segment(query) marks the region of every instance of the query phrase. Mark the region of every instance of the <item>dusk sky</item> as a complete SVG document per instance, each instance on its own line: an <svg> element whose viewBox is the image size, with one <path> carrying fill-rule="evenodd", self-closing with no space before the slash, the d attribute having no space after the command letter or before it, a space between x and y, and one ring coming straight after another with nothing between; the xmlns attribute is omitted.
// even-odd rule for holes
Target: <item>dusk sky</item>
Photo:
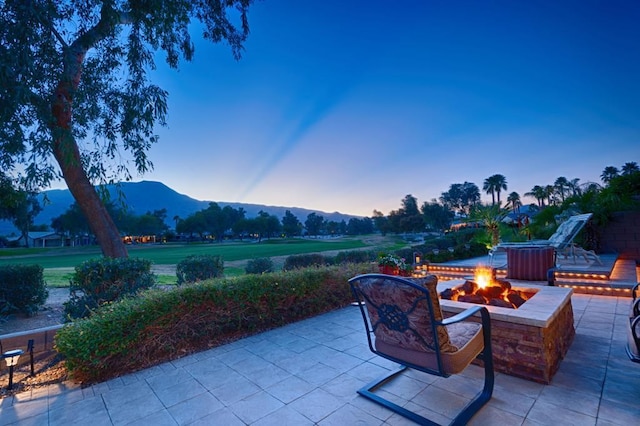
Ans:
<svg viewBox="0 0 640 426"><path fill-rule="evenodd" d="M485 178L497 173L505 175L509 188L500 198L516 190L526 204L536 201L523 195L535 185L550 185L560 176L599 183L603 168L640 160L640 1L456 1L264 0L250 8L250 35L241 61L235 61L227 45L207 43L195 32L196 53L192 63L182 63L178 72L166 68L159 57L158 70L150 74L151 80L169 92L169 127L157 129L161 140L149 151L156 170L134 180L156 180L196 199L302 207L320 211L371 216L374 209L387 213L400 207L404 196L411 193L420 203L439 197L452 183L473 182L481 189ZM492 198L483 193L483 202Z"/></svg>

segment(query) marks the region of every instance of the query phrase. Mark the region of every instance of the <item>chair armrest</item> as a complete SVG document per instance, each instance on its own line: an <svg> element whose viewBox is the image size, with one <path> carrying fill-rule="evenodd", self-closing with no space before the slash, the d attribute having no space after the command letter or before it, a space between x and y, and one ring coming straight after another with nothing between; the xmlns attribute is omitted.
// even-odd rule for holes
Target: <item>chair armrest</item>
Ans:
<svg viewBox="0 0 640 426"><path fill-rule="evenodd" d="M632 316L635 318L640 317L640 297L633 302L632 309Z"/></svg>
<svg viewBox="0 0 640 426"><path fill-rule="evenodd" d="M440 323L442 325L448 325L459 322L465 320L479 312L482 314L482 311L486 311L488 317L488 311L486 307L480 306L476 306L467 309L451 317L443 319ZM483 324L484 322L484 314L483 317Z"/></svg>
<svg viewBox="0 0 640 426"><path fill-rule="evenodd" d="M634 318L634 319L630 321L631 333L637 347L640 349L640 336L638 336L637 331L636 329L638 324L640 321L640 316L639 316Z"/></svg>

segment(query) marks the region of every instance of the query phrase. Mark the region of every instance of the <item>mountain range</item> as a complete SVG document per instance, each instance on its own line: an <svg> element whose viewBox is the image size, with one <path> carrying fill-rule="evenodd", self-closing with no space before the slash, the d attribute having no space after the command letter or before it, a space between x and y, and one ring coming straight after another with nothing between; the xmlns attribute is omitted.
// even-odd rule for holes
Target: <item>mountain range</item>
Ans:
<svg viewBox="0 0 640 426"><path fill-rule="evenodd" d="M131 213L138 215L163 209L167 210L166 222L171 228L175 227L174 216L185 218L199 210L206 209L211 201L198 200L177 192L160 182L150 181L143 181L139 182L124 182L117 185L107 185L111 200L118 202L119 198L118 192L122 193L122 199ZM347 221L358 216L344 214L337 212L330 213L295 207L272 206L232 202L216 201L220 207L230 206L235 209L243 208L246 213L245 218L255 218L261 210L282 219L287 209L303 223L309 214L314 212L327 220L339 222L343 220ZM68 189L62 190L47 190L39 194L40 205L44 207L33 222L37 225L44 224L50 226L52 219L61 215L73 204L75 200ZM10 221L0 221L0 235L18 234L17 230Z"/></svg>

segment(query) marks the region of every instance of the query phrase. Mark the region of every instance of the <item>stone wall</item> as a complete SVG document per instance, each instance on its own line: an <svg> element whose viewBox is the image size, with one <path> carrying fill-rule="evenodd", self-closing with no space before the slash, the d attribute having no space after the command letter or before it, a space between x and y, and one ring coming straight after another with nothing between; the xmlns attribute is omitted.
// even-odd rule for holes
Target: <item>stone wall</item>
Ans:
<svg viewBox="0 0 640 426"><path fill-rule="evenodd" d="M620 259L636 260L640 260L640 211L629 211L627 212L618 212L614 213L610 221L603 229L599 230L600 244L600 252L605 253L618 253Z"/></svg>
<svg viewBox="0 0 640 426"><path fill-rule="evenodd" d="M549 384L572 343L575 336L574 319L570 298L560 310L558 314L547 327L540 327L513 323L492 319L492 346L495 370L506 374L545 384ZM442 308L445 316L451 315Z"/></svg>

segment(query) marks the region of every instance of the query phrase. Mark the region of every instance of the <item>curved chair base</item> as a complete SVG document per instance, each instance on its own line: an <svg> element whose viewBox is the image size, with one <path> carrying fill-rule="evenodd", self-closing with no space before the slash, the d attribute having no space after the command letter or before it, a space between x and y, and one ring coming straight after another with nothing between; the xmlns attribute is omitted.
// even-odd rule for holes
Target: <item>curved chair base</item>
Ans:
<svg viewBox="0 0 640 426"><path fill-rule="evenodd" d="M398 375L407 370L408 366L403 365L392 371L381 378L369 383L358 391L359 394L372 401L387 408L396 413L420 425L428 425L437 426L439 424L404 408L388 400L381 397L373 392L379 387L391 381ZM491 399L494 383L494 377L492 369L489 373L485 365L485 380L483 390L475 396L450 424L453 425L464 425Z"/></svg>

